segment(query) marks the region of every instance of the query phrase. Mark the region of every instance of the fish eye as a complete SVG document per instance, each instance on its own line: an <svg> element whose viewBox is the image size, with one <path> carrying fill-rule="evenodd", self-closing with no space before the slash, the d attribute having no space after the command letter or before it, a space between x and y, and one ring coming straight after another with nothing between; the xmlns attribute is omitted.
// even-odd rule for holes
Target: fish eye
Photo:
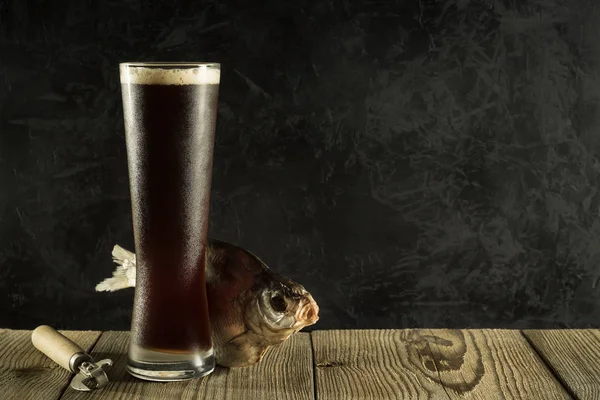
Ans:
<svg viewBox="0 0 600 400"><path fill-rule="evenodd" d="M277 312L282 312L286 310L287 306L284 298L279 294L276 294L271 297L270 302L272 309Z"/></svg>

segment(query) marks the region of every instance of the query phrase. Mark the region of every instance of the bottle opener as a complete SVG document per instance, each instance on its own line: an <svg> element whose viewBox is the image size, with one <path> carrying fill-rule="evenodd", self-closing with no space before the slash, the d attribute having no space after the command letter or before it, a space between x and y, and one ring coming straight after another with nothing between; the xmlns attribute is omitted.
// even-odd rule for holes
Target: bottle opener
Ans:
<svg viewBox="0 0 600 400"><path fill-rule="evenodd" d="M69 385L74 389L80 391L90 391L101 387L107 384L109 380L105 370L113 364L112 359L104 359L96 362L78 345L48 325L43 325L36 328L32 333L31 341L35 347L62 367L76 374Z"/></svg>

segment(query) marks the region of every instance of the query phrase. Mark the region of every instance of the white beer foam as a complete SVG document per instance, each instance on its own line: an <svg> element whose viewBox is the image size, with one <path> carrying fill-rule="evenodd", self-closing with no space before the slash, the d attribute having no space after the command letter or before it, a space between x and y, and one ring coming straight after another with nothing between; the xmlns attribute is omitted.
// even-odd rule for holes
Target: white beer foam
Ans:
<svg viewBox="0 0 600 400"><path fill-rule="evenodd" d="M194 68L165 68L133 66L122 65L120 68L120 75L121 83L126 84L167 85L190 85L213 84L219 84L220 80L220 69L215 67L201 66Z"/></svg>

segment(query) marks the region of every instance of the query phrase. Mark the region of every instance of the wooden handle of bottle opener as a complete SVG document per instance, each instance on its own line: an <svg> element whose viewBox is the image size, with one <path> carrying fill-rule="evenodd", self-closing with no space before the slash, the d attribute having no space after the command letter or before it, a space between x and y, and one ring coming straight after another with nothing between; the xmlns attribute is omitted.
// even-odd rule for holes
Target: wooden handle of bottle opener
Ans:
<svg viewBox="0 0 600 400"><path fill-rule="evenodd" d="M46 325L42 325L33 330L31 339L34 346L40 351L46 355L62 367L70 371L74 372L71 365L72 356L78 353L85 353L83 349L75 343L51 327Z"/></svg>

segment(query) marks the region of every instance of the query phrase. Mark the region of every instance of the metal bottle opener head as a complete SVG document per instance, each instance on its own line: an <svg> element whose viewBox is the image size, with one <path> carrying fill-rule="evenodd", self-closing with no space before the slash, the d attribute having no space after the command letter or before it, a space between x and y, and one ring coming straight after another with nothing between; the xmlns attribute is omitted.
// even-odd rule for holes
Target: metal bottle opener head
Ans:
<svg viewBox="0 0 600 400"><path fill-rule="evenodd" d="M97 362L89 361L84 361L78 366L79 371L72 380L70 386L74 389L80 391L90 391L101 387L108 383L108 378L105 370L112 365L112 360L108 359L104 359Z"/></svg>

